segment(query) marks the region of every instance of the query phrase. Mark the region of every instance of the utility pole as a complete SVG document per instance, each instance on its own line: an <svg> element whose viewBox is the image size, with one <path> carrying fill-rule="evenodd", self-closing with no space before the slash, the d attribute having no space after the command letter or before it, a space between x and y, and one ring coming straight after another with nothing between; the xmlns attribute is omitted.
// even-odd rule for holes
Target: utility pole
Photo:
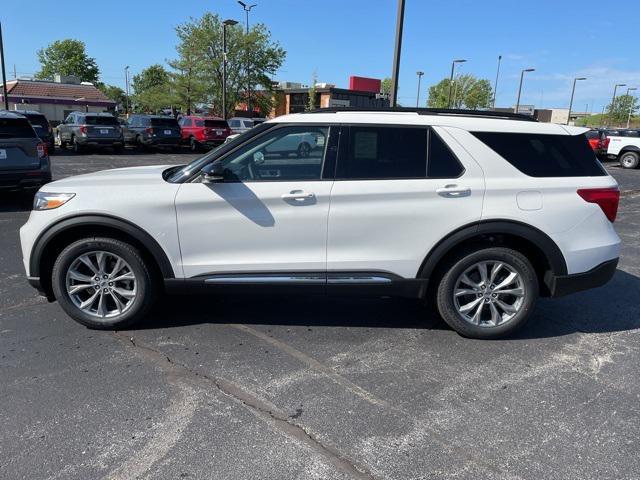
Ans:
<svg viewBox="0 0 640 480"><path fill-rule="evenodd" d="M227 89L227 49L226 30L228 26L236 25L238 22L232 19L228 19L223 22L223 65L222 106L222 111L223 119L226 120L227 118L226 89Z"/></svg>
<svg viewBox="0 0 640 480"><path fill-rule="evenodd" d="M634 103L635 97L632 96L630 97L628 92L637 90L637 88L635 87L630 87L628 88L627 89L626 96L629 97L629 108L628 117L627 121L626 128L629 129L631 116Z"/></svg>
<svg viewBox="0 0 640 480"><path fill-rule="evenodd" d="M130 113L130 102L129 81L129 68L128 64L125 68L125 77L126 97L126 114L129 115Z"/></svg>
<svg viewBox="0 0 640 480"><path fill-rule="evenodd" d="M448 99L447 106L447 108L451 108L452 102L452 91L454 76L455 67L457 63L464 63L468 60L464 59L460 59L456 60L453 60L451 68Z"/></svg>
<svg viewBox="0 0 640 480"><path fill-rule="evenodd" d="M418 81L418 85L416 103L416 108L418 108L419 107L420 93L421 79L424 74L424 72L422 71L417 71Z"/></svg>
<svg viewBox="0 0 640 480"><path fill-rule="evenodd" d="M521 92L522 90L524 73L527 72L532 72L536 70L532 68L528 68L521 71L521 74L519 87L516 106L514 114L515 113L519 113L520 100L521 96Z"/></svg>
<svg viewBox="0 0 640 480"><path fill-rule="evenodd" d="M405 0L398 0L398 4L396 28L395 45L393 61L391 92L390 107L397 107L398 84L399 78L400 61L401 53L403 30Z"/></svg>
<svg viewBox="0 0 640 480"><path fill-rule="evenodd" d="M620 87L626 86L626 84L617 84L614 86L614 90L611 105L609 117L607 123L608 126L611 126L611 123L613 119L613 116L615 107L615 103L617 88Z"/></svg>
<svg viewBox="0 0 640 480"><path fill-rule="evenodd" d="M252 113L251 98L251 82L250 61L250 57L249 53L248 42L247 41L246 52L246 57L247 91L247 111ZM257 6L257 4L248 5L242 1L238 0L238 2L243 8L246 14L246 35L248 40L249 30L249 13L253 7Z"/></svg>
<svg viewBox="0 0 640 480"><path fill-rule="evenodd" d="M569 125L570 120L571 116L572 105L573 103L575 90L576 86L576 82L579 81L586 80L586 77L576 77L575 79L574 77L573 85L570 102L568 116L567 120L566 125Z"/></svg>
<svg viewBox="0 0 640 480"><path fill-rule="evenodd" d="M0 21L0 58L2 73L3 88L3 92L4 106L5 110L9 110L9 105L7 89L6 73L5 68L4 50L3 41L2 26Z"/></svg>
<svg viewBox="0 0 640 480"><path fill-rule="evenodd" d="M494 87L494 93L492 105L492 108L495 109L497 92L498 83L500 70L502 55L499 55L498 58L497 69Z"/></svg>

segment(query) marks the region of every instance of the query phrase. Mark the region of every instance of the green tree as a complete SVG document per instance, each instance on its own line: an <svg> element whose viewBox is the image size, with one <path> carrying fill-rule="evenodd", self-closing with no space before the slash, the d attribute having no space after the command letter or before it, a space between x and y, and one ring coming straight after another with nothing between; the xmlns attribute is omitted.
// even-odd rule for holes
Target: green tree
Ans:
<svg viewBox="0 0 640 480"><path fill-rule="evenodd" d="M122 88L115 86L106 84L99 82L96 86L106 97L113 101L122 106L126 106L126 96L125 92Z"/></svg>
<svg viewBox="0 0 640 480"><path fill-rule="evenodd" d="M611 115L611 104L607 105L605 112L610 125L614 123L619 124L626 124L630 109L632 117L637 113L639 108L638 99L632 95L622 95L617 97L616 97L613 111L613 115Z"/></svg>
<svg viewBox="0 0 640 480"><path fill-rule="evenodd" d="M178 59L169 63L177 71L175 95L184 104L187 98L194 102L210 103L214 114L222 115L222 67L223 63L222 40L222 22L220 16L207 12L201 18L195 19L178 26L176 30L179 42L177 47ZM265 114L270 112L274 102L271 78L283 63L286 53L278 43L271 40L271 34L263 24L255 24L246 35L241 25L227 26L227 111L232 113L238 103L246 102L246 89L248 82L246 66L249 62L251 74L251 84L258 87L252 94L252 106L257 108ZM191 89L188 94L185 90L187 85Z"/></svg>
<svg viewBox="0 0 640 480"><path fill-rule="evenodd" d="M380 94L391 95L392 79L387 77L382 80L381 83Z"/></svg>
<svg viewBox="0 0 640 480"><path fill-rule="evenodd" d="M428 106L432 108L446 108L449 104L449 93L451 84L451 108L481 109L490 107L493 91L489 80L483 79L479 79L470 74L464 74L455 78L452 85L448 77L442 80L437 84L429 87Z"/></svg>
<svg viewBox="0 0 640 480"><path fill-rule="evenodd" d="M69 39L55 41L43 49L38 50L37 55L42 69L34 75L40 79L53 79L55 74L68 75L73 75L79 77L81 81L92 82L98 82L99 74L99 69L94 58L88 56L86 52L85 44L79 40Z"/></svg>
<svg viewBox="0 0 640 480"><path fill-rule="evenodd" d="M139 74L133 76L132 85L134 102L139 110L147 112L156 112L164 108L168 108L172 103L171 75L164 67L158 64L154 64L141 71Z"/></svg>
<svg viewBox="0 0 640 480"><path fill-rule="evenodd" d="M316 71L314 71L311 84L308 91L308 101L305 111L313 111L316 107L316 95L317 97L316 91L317 75Z"/></svg>

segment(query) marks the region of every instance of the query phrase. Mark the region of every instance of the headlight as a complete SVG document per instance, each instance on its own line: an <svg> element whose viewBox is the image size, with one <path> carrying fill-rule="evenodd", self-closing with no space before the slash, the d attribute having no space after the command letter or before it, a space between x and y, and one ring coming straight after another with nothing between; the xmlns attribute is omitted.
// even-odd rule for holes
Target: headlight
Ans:
<svg viewBox="0 0 640 480"><path fill-rule="evenodd" d="M33 210L48 210L57 208L63 205L74 197L76 195L73 193L56 193L42 192L38 191L34 197Z"/></svg>

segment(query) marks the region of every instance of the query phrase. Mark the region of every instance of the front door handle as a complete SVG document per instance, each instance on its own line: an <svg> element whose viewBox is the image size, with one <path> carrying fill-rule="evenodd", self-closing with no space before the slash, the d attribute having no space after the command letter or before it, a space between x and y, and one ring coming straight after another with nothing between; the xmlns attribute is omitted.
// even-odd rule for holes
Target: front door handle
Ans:
<svg viewBox="0 0 640 480"><path fill-rule="evenodd" d="M436 189L436 193L441 196L447 198L453 198L466 197L471 195L471 188L467 186L460 186L455 184L451 184L444 187Z"/></svg>
<svg viewBox="0 0 640 480"><path fill-rule="evenodd" d="M286 194L281 195L282 200L306 200L315 198L314 193L308 193L302 190L293 190Z"/></svg>

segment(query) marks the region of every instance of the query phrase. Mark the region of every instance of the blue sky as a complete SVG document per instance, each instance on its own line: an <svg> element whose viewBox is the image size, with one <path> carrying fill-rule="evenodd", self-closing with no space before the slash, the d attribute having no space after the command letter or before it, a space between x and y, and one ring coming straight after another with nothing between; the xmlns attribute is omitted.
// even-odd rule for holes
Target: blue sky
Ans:
<svg viewBox="0 0 640 480"><path fill-rule="evenodd" d="M521 103L545 107L568 107L573 76L586 76L589 80L579 83L574 104L576 110L588 108L597 114L610 100L615 82L640 87L640 58L637 32L640 15L640 0L618 0L614 11L600 0L406 0L405 24L399 99L405 105L415 105L417 84L416 70L424 71L421 104L426 100L426 87L448 76L452 58L465 58L469 60L460 70L494 81L498 54L503 55L497 102L501 107L515 104L520 70L529 67L537 69L526 77ZM0 15L3 25L8 76L12 79L14 63L19 75L32 74L39 68L35 51L56 39L76 38L86 42L89 55L97 59L104 82L123 86L125 64L135 73L153 63L161 63L175 56L175 26L210 10L224 17L244 20L244 13L235 0L136 0L82 1L20 0L3 4ZM320 81L347 87L349 74L378 77L390 76L395 32L396 0L252 0L259 5L251 13L250 22L264 22L289 54L276 79L310 83L314 69Z"/></svg>

